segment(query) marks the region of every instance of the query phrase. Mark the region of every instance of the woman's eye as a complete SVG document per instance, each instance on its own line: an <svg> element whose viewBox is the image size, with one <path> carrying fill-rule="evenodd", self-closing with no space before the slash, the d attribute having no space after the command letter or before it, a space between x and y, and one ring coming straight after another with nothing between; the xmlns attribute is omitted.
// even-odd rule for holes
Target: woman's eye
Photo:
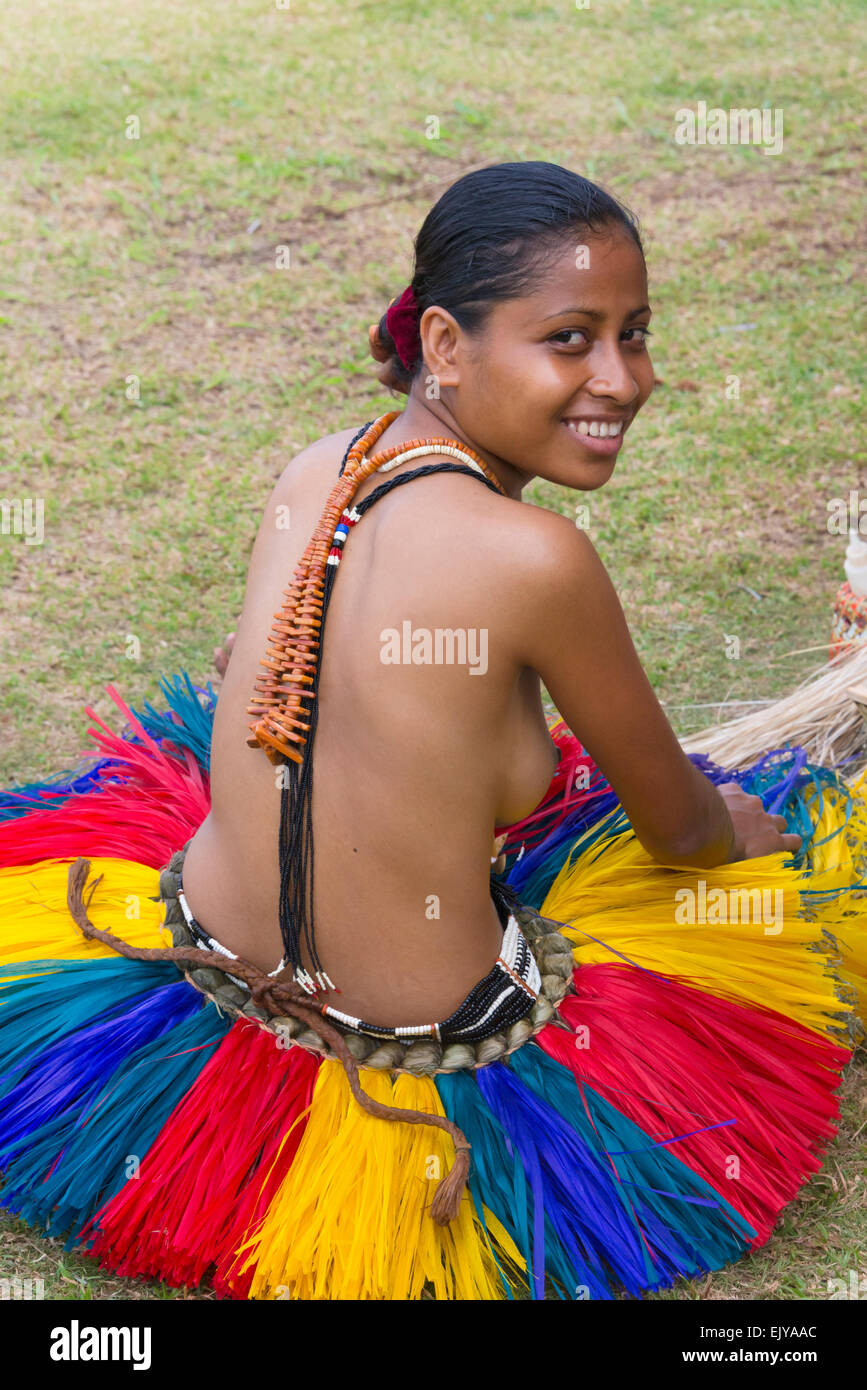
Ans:
<svg viewBox="0 0 867 1390"><path fill-rule="evenodd" d="M551 341L561 342L565 339L571 338L577 335L586 340L586 334L580 328L575 330L563 330L552 336ZM581 345L579 344L571 344L567 343L563 345Z"/></svg>
<svg viewBox="0 0 867 1390"><path fill-rule="evenodd" d="M552 336L550 340L566 346L583 346L589 341L586 332L580 328L572 330L562 330ZM642 344L652 335L649 328L639 326L625 330L624 336L626 340ZM583 341L569 343L569 339L579 339ZM630 336L638 333L643 336L637 338Z"/></svg>

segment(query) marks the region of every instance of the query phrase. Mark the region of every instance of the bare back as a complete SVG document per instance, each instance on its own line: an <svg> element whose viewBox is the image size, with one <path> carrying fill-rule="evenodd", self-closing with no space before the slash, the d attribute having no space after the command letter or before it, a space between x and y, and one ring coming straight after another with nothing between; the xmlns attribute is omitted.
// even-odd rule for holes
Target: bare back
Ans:
<svg viewBox="0 0 867 1390"><path fill-rule="evenodd" d="M517 536L538 509L495 494L474 477L442 473L414 479L374 503L348 537L323 629L312 787L315 934L322 965L341 992L325 1001L377 1023L397 1025L447 1016L494 963L503 934L489 891L493 828L519 820L539 803L557 766L557 752L546 727L537 675L517 656L509 591L520 584ZM212 808L188 850L183 877L189 906L202 925L227 947L268 971L280 961L278 839L280 807L278 772L261 750L250 748L248 706L274 614L316 524L355 429L326 437L292 460L269 499L251 559L243 611L215 717L211 758ZM374 475L356 493L359 502L383 480ZM466 650L459 639L436 639L438 633L466 633ZM433 456L397 468L394 475L437 459ZM429 649L417 638L429 632Z"/></svg>

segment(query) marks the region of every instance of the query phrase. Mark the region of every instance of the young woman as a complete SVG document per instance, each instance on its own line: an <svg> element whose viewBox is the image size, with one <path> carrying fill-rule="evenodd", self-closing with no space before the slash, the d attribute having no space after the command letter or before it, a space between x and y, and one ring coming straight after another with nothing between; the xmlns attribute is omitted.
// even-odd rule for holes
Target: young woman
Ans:
<svg viewBox="0 0 867 1390"><path fill-rule="evenodd" d="M43 903L73 859L65 926L48 940L7 930L0 1048L16 1061L0 1094L0 1162L6 1169L5 1206L83 1243L115 1270L214 1286L231 1297L499 1297L526 1288L575 1298L640 1292L724 1263L765 1239L832 1136L851 1002L822 924L800 914L802 835L789 828L806 803L787 767L764 794L681 748L640 665L615 590L585 530L521 496L535 477L585 496L608 482L653 387L647 269L634 217L604 190L558 165L530 161L492 166L458 180L429 212L416 241L413 280L370 335L382 382L407 394L406 407L322 438L289 462L266 505L250 563L244 605L212 725L195 745L193 702L174 699L178 727L134 717L127 741L102 736L102 775L6 821L5 875L39 859ZM70 1073L47 1101L43 1084L61 1038ZM28 888L6 884L24 916ZM54 1017L51 1033L32 1023L38 1008ZM52 974L32 976L35 958L52 958ZM563 718L546 720L541 684Z"/></svg>

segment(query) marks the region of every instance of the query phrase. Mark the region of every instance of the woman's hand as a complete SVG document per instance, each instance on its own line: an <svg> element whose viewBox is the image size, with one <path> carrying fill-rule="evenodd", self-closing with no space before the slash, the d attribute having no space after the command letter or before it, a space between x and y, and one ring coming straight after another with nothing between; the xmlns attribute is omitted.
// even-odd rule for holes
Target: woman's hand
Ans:
<svg viewBox="0 0 867 1390"><path fill-rule="evenodd" d="M782 815L772 815L766 812L759 796L745 793L737 781L717 785L716 789L724 799L735 830L735 849L727 862L736 862L782 851L796 853L802 848L802 837L795 833L784 833L786 822Z"/></svg>
<svg viewBox="0 0 867 1390"><path fill-rule="evenodd" d="M213 650L214 664L220 678L224 678L234 645L237 632L233 631L226 636L223 647L215 647Z"/></svg>

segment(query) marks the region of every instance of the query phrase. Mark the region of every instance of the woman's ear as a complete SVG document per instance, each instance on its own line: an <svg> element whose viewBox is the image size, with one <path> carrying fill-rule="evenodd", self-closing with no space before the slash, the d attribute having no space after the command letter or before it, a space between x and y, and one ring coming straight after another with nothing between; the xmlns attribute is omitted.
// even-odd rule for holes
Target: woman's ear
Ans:
<svg viewBox="0 0 867 1390"><path fill-rule="evenodd" d="M459 382L458 357L462 331L453 315L439 306L430 306L422 315L419 324L419 330L424 360L428 372L435 377L441 386L456 386Z"/></svg>

